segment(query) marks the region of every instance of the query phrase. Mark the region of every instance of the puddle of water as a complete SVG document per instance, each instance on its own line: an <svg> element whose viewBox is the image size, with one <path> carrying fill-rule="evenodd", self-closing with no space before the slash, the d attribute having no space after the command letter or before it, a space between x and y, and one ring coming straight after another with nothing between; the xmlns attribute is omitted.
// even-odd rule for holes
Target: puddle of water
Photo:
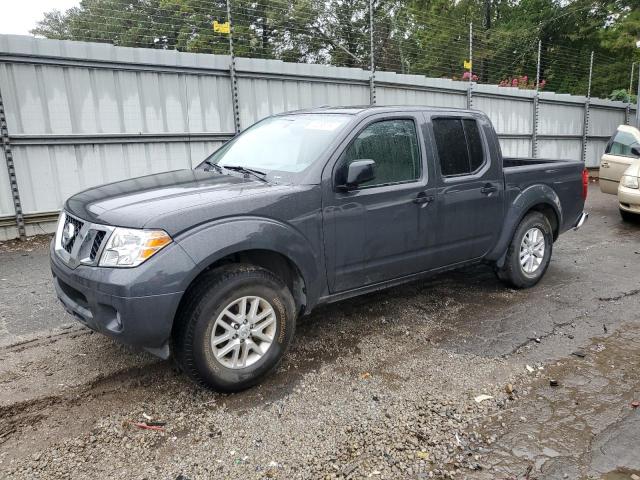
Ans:
<svg viewBox="0 0 640 480"><path fill-rule="evenodd" d="M640 470L630 471L632 470L619 470L605 474L602 478L602 480L628 480L633 479L635 480L634 475L640 479Z"/></svg>
<svg viewBox="0 0 640 480"><path fill-rule="evenodd" d="M532 468L531 478L559 479L568 478L601 478L609 480L630 480L634 474L640 477L640 458L632 451L639 443L640 433L635 432L640 416L630 405L640 394L640 373L637 368L640 363L640 324L625 326L615 334L605 339L597 339L586 350L586 358L570 357L546 368L530 390L517 401L514 408L487 422L484 427L487 434L496 436L492 450L484 459L494 478L519 478L523 471ZM560 386L550 387L549 378L557 379Z"/></svg>

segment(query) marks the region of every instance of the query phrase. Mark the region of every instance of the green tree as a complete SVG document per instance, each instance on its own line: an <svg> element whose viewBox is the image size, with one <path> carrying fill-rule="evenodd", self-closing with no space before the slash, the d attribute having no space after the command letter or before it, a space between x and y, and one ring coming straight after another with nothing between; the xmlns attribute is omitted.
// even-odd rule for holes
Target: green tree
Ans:
<svg viewBox="0 0 640 480"><path fill-rule="evenodd" d="M64 40L73 39L73 35L69 28L73 17L79 13L78 8L73 8L64 13L59 10L53 10L44 14L44 17L31 32L34 35L40 36L52 39Z"/></svg>

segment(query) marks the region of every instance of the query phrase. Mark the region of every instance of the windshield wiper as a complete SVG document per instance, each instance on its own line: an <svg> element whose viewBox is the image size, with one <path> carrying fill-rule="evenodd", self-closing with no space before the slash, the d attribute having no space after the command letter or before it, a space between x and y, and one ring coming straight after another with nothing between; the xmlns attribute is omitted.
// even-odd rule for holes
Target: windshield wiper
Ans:
<svg viewBox="0 0 640 480"><path fill-rule="evenodd" d="M270 183L264 178L266 175L266 173L261 171L241 166L233 165L222 165L223 168L243 173L247 175L252 175L256 178L266 183Z"/></svg>
<svg viewBox="0 0 640 480"><path fill-rule="evenodd" d="M222 173L222 167L219 165L212 162L208 160L205 160L204 163L215 169L218 173Z"/></svg>
<svg viewBox="0 0 640 480"><path fill-rule="evenodd" d="M209 160L205 160L204 163L211 167L213 167L218 173L222 173L224 169L235 171L242 173L246 175L252 175L256 178L266 183L270 183L264 178L267 174L261 171L241 166L231 165L221 165L214 163Z"/></svg>

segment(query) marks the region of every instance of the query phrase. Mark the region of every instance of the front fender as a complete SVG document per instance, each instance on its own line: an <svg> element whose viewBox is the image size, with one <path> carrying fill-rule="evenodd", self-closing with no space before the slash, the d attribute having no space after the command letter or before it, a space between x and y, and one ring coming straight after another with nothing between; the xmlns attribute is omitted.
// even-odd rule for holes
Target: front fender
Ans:
<svg viewBox="0 0 640 480"><path fill-rule="evenodd" d="M309 240L301 233L291 226L272 219L257 217L243 217L222 219L198 227L183 233L177 241L196 264L194 271L185 281L184 289L203 271L217 261L229 255L249 250L266 250L278 253L286 257L297 266L303 278L307 291L307 299L314 303L321 293L324 276L323 260L321 248L313 248Z"/></svg>
<svg viewBox="0 0 640 480"><path fill-rule="evenodd" d="M505 219L502 231L495 248L486 256L486 260L497 261L498 266L502 266L506 252L517 227L526 214L535 206L543 204L551 207L554 211L558 220L558 225L562 225L563 221L562 206L559 198L555 191L547 185L541 184L537 184L528 187L519 193L510 205L505 215Z"/></svg>

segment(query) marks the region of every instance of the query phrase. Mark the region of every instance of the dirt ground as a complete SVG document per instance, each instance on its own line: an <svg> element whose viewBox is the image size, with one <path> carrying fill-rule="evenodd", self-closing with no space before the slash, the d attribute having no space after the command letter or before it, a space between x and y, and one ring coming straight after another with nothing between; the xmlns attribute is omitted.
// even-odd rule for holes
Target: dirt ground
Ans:
<svg viewBox="0 0 640 480"><path fill-rule="evenodd" d="M299 322L293 347L276 374L261 385L241 394L223 395L196 388L169 363L119 345L76 324L57 304L49 278L46 238L0 244L0 478L120 478L124 479L305 478L633 479L640 474L640 407L633 408L640 399L640 225L621 222L614 197L603 195L592 184L588 201L589 221L580 231L565 233L555 245L550 269L538 287L524 291L511 290L497 281L488 267L477 267L321 308ZM156 430L139 429L135 422L159 422Z"/></svg>

